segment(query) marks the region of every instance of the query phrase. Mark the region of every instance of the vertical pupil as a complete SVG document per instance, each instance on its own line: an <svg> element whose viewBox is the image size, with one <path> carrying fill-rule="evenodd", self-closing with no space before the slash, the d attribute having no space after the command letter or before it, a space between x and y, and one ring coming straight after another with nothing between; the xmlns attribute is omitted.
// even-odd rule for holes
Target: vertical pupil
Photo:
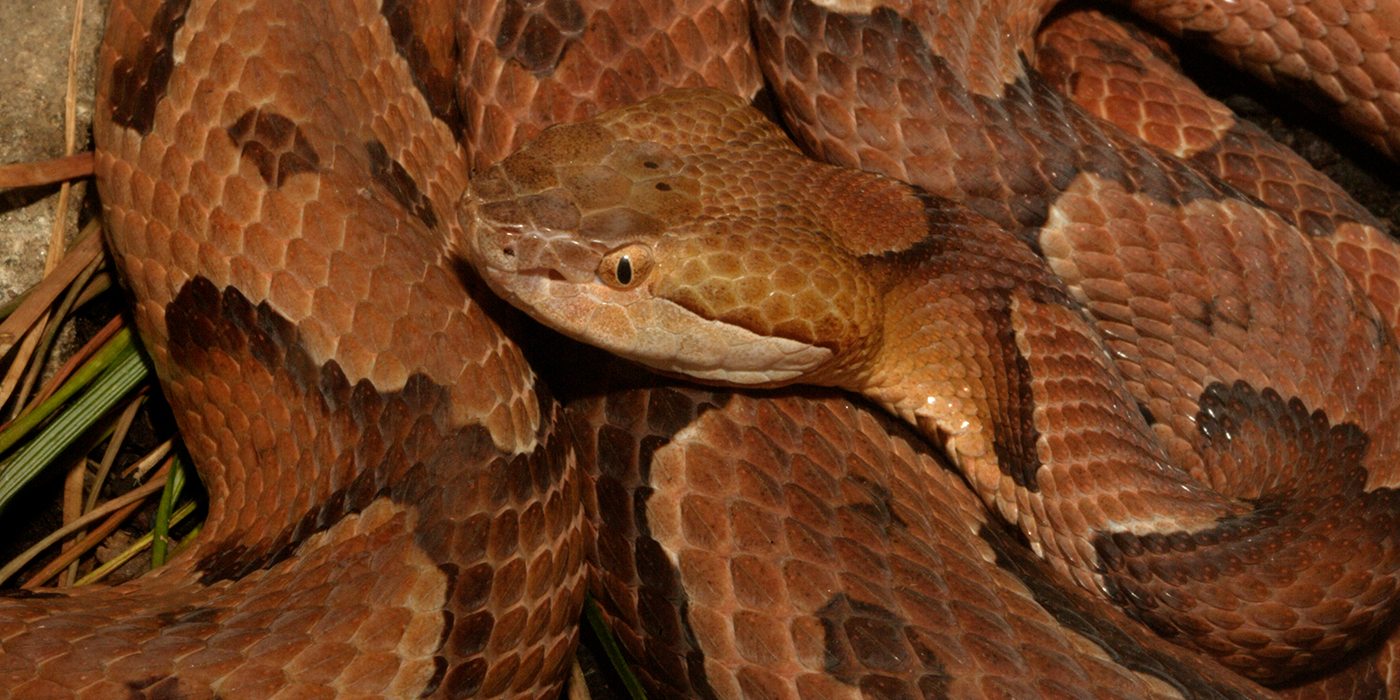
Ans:
<svg viewBox="0 0 1400 700"><path fill-rule="evenodd" d="M632 268L629 256L622 256L618 261L616 269L616 276L619 284L624 285L630 284L632 280Z"/></svg>

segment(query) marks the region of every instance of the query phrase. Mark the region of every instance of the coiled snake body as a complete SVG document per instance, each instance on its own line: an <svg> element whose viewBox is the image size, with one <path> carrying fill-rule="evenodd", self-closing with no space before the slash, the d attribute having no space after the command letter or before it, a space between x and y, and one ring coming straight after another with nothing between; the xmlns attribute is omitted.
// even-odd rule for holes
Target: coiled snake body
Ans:
<svg viewBox="0 0 1400 700"><path fill-rule="evenodd" d="M1269 696L1216 661L1263 681L1288 681L1369 644L1363 659L1297 692L1377 689L1387 681L1396 577L1394 462L1397 425L1394 258L1376 222L1307 173L1278 184L1291 162L1231 149L1253 137L1206 107L1186 107L1173 156L1089 115L1020 64L1045 7L822 6L806 1L582 4L136 0L114 2L100 68L98 175L115 253L135 299L135 316L212 500L202 544L167 568L116 589L0 597L0 696L22 698L547 697L559 689L585 589L600 600L656 697ZM1271 75L1306 73L1385 149L1390 136L1386 7L1356 10L1351 43L1320 5L1298 15L1325 26L1333 72L1298 68L1288 35L1317 59L1315 29L1243 31L1243 12L1159 10L1177 30L1215 28L1244 55L1278 53ZM729 394L642 378L561 379L562 405L540 382L464 258L472 258L488 284L564 329L668 371L736 385L810 381L863 391L945 448L966 481L898 423L833 393ZM767 80L789 126L815 154L909 180L915 186L812 163L744 102ZM1041 66L1093 108L1093 82L1053 43ZM680 92L546 133L498 166L487 168L547 124L581 118L682 85L725 90ZM1137 125L1111 88L1100 116L1162 132L1149 96ZM1155 54L1121 49L1113 60L1153 79ZM1230 184L1247 161L1270 166L1257 192ZM1042 562L983 512L977 496L1017 526Z"/></svg>

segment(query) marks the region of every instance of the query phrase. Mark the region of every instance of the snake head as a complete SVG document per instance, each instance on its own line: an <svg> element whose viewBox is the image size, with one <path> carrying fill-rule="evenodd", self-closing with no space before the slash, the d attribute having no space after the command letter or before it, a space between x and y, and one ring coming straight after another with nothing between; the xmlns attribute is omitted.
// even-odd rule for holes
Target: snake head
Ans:
<svg viewBox="0 0 1400 700"><path fill-rule="evenodd" d="M655 110L633 113L646 103L585 122L550 128L507 159L476 176L459 212L466 255L496 293L542 322L570 336L661 371L719 384L768 385L814 380L841 351L836 339L868 337L849 316L852 310L871 312L870 305L850 300L852 288L860 286L860 271L841 267L838 257L809 248L805 239L764 216L753 217L728 180L733 160L670 135L684 130L679 119L668 127ZM646 122L645 129L628 129L629 113Z"/></svg>

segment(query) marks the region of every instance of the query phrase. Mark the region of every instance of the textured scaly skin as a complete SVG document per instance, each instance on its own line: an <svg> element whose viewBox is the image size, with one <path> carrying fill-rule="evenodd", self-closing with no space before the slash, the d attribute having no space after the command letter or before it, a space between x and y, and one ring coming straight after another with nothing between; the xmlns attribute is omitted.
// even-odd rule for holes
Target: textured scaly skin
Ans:
<svg viewBox="0 0 1400 700"><path fill-rule="evenodd" d="M112 54L126 57L136 97L125 118L164 113L128 173L111 158L104 180L129 231L151 231L137 284L156 291L138 315L176 388L183 424L222 437L192 448L194 454L222 445L222 459L199 460L224 513L212 521L225 540L205 540L212 558L187 557L142 583L72 597L11 599L0 602L0 672L14 697L271 696L288 693L413 696L424 686L440 695L548 694L558 643L535 676L539 656L515 646L517 611L545 609L530 596L512 600L523 560L536 572L560 570L539 555L537 513L518 478L503 502L502 475L533 474L536 486L562 478L559 496L545 502L551 529L572 499L569 473L552 472L566 451L552 435L552 403L534 398L521 358L446 275L415 289L432 289L471 330L426 333L453 349L430 369L417 364L412 319L384 334L373 305L391 300L390 286L356 296L348 331L325 306L299 312L298 284L323 301L337 294L336 283L354 287L404 273L403 258L345 266L328 247L335 264L318 287L317 250L303 239L281 249L290 209L247 205L261 200L283 207L288 200L255 194L272 179L305 198L307 177L317 182L306 218L321 229L353 231L352 247L373 223L410 248L442 237L440 217L461 185L453 166L463 158L483 166L551 120L595 113L674 83L711 83L749 95L757 88L744 26L747 13L738 5L665 7L664 11L620 2L598 21L618 23L623 43L581 49L591 36L565 28L563 44L504 40L517 30L538 37L540 25L502 19L521 8L510 3L473 5L471 24L452 32L451 6L433 2L389 2L381 10L226 3L214 23L198 3L119 2L113 13ZM763 653L775 639L759 613L763 600L716 598L715 615L681 622L707 642L735 636L725 645L698 647L715 661L663 676L658 687L762 689L823 698L865 687L869 692L946 691L957 696L1008 693L1022 697L1065 692L1149 696L1175 688L1262 695L1190 656L1125 640L1116 629L1133 623L1107 614L1104 627L1064 622L1106 616L1084 603L1065 603L1045 596L1045 587L1004 561L1005 572L986 567L1007 554L1004 539L969 536L968 523L980 520L965 492L961 500L945 492L921 505L947 525L928 538L907 539L908 515L883 522L875 501L853 503L838 541L880 550L870 534L883 527L899 562L927 562L920 584L948 575L941 603L865 594L881 577L869 558L843 559L840 584L855 611L824 651L841 659L834 685L819 662L805 675ZM852 484L878 482L929 458L911 458L906 447L886 453L884 427L835 398L743 401L707 412L716 426L751 425L749 435L774 434L784 424L800 441L784 442L783 453L834 473L849 468L833 456L868 443ZM427 454L419 411L433 419L448 441L467 439L471 450L447 450L462 458L429 460L430 470L452 485L475 479L482 492L453 486L431 494L402 485L392 491L373 490L403 467L374 460L386 438L411 424L414 449ZM302 454L353 454L354 481L338 466L315 477L282 468L264 452L250 456L230 447L250 427L268 423L286 455L301 438L330 446ZM477 45L477 77L456 85L464 96L484 85L488 95L456 111L444 97L455 81L433 73L455 54L454 42ZM916 639L918 662L891 667L871 633L896 620ZM666 390L616 393L617 402L631 407L650 396L652 422L687 414ZM184 304L168 304L178 281L193 270L236 277L223 297L210 285L182 286ZM454 507L487 492L480 513L464 523L457 510L428 535L418 528L455 497ZM533 425L549 447L538 459L514 460L497 451L513 438L527 442ZM454 544L491 522L487 553L444 551L441 533L455 531ZM287 417L348 408L342 427L319 433L315 423L282 424ZM184 99L200 105L177 121L163 89L142 92L142 85L185 84ZM702 439L672 465L724 470ZM639 551L651 551L652 534L685 540L687 532L653 523L637 536ZM226 217L210 219L225 251L198 246L204 209ZM811 640L797 631L839 623L830 606L792 628L795 642ZM688 569L678 574L686 591L707 585L706 569ZM467 555L466 574L453 576L455 563L434 572L432 559ZM909 547L936 540L943 559L910 556ZM210 27L235 28L219 43L189 39ZM262 114L232 113L240 98L266 100ZM761 509L731 514L733 528L751 527ZM366 599L417 578L415 593ZM184 33L172 63L162 63L165 41ZM442 128L464 143L464 157L443 145ZM408 374L412 393L379 392ZM233 167L238 173L222 190L211 174ZM271 39L262 26L268 19L291 18ZM464 377L487 380L452 382L453 364L464 355ZM552 79L540 70L551 66L585 66ZM206 401L236 394L243 408ZM334 141L335 165L322 158L324 144ZM762 418L776 408L797 423ZM161 336L168 318L186 329ZM415 76L408 80L387 35ZM450 592L496 590L488 599ZM656 568L646 568L644 586L654 585ZM441 386L411 377L444 376ZM941 478L943 489L958 489L959 481ZM731 560L736 577L749 560ZM425 558L417 548L426 542L434 554ZM328 75L328 67L346 68L346 75ZM138 149L132 134L121 148Z"/></svg>
<svg viewBox="0 0 1400 700"><path fill-rule="evenodd" d="M118 1L111 9L99 97L97 167L113 252L136 302L133 313L212 502L200 544L169 567L129 585L0 600L0 698L127 698L552 696L563 681L586 582L581 490L557 404L536 390L526 363L442 259L452 204L465 187L465 155L420 98L381 18L356 5L285 2L158 3Z"/></svg>
<svg viewBox="0 0 1400 700"><path fill-rule="evenodd" d="M1400 354L1382 319L1341 270L1281 220L1223 197L1172 207L1089 177L1095 193L1069 188L1040 237L1046 259L981 217L893 180L851 174L836 201L828 196L839 171L802 158L760 114L721 92L673 92L582 124L557 127L474 181L464 221L468 255L497 292L550 326L664 371L732 384L823 383L864 393L941 445L983 499L1025 534L1035 551L1080 585L1124 606L1169 638L1211 654L1248 676L1276 682L1329 663L1372 637L1395 608L1399 498L1391 488L1363 487L1385 477L1395 460L1394 418ZM1136 294L1138 319L1169 325L1124 331L1106 300ZM678 309L694 318L684 344L671 341L672 329L651 323ZM882 202L887 217L863 220L842 211L845 203ZM748 365L765 339L779 359L767 374ZM1334 549L1338 538L1377 555L1374 568ZM1162 368L1162 336L1195 360ZM1095 312L1108 342L1087 322L1081 303ZM1130 391L1134 381L1156 391L1139 400ZM1274 450L1286 457L1266 460L1249 449ZM1258 562L1267 573L1253 573L1239 563ZM789 323L794 307L809 324ZM1202 178L1185 186L1216 186Z"/></svg>

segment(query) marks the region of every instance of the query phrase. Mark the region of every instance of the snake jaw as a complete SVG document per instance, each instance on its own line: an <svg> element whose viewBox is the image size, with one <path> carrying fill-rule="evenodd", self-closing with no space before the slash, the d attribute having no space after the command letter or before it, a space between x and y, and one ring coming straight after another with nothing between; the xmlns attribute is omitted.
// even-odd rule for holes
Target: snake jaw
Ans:
<svg viewBox="0 0 1400 700"><path fill-rule="evenodd" d="M543 323L567 335L665 373L726 385L773 385L793 382L826 363L834 354L828 349L781 337L759 335L737 325L706 319L671 301L652 296L645 285L623 290L610 287L593 277L582 282L535 269L508 270L486 266L481 272L492 288L506 300Z"/></svg>

